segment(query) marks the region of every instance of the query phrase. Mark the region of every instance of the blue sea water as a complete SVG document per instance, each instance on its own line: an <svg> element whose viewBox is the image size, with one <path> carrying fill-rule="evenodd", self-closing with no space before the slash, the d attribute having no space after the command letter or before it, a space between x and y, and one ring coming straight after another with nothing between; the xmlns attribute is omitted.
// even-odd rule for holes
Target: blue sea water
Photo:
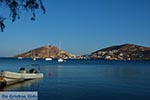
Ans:
<svg viewBox="0 0 150 100"><path fill-rule="evenodd" d="M31 59L23 59L21 60L9 58L0 58L0 70L16 71L17 72L18 71L20 67L25 67L31 64L38 64L41 66L41 70L44 74L44 78L42 79L25 81L25 82L14 84L0 90L1 91L38 91L38 95L39 99L37 100L150 100L150 61L116 61L94 60L66 60L66 62L60 63L57 62L57 60L50 61L46 61L42 59L37 59L39 60L34 61Z"/></svg>

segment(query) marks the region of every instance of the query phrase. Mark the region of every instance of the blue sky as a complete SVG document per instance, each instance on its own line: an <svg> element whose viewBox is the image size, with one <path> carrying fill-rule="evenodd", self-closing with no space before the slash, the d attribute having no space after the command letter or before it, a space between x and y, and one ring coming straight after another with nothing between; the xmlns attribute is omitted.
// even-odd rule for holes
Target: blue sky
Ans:
<svg viewBox="0 0 150 100"><path fill-rule="evenodd" d="M21 13L21 19L17 20L16 22L12 23L9 18L6 21L6 27L4 32L0 32L0 56L6 57L9 56L13 56L19 53L25 52L34 48L35 48L47 45L54 45L58 47L61 40L61 49L71 53L80 55L81 54L86 54L105 47L113 45L117 45L127 43L131 43L150 47L150 0L43 0L46 10L46 14L43 15L41 11L37 11L37 16L36 21L30 21L30 14L25 12Z"/></svg>

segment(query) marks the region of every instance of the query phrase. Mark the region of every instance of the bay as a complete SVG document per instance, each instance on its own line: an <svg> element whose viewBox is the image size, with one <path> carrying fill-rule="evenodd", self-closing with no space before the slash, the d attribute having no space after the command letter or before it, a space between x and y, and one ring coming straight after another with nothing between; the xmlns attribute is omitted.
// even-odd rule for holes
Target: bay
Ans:
<svg viewBox="0 0 150 100"><path fill-rule="evenodd" d="M21 60L13 58L0 58L0 70L3 70L14 71L18 72L20 67L26 67L31 64L39 64L41 67L41 72L45 74L43 79L24 81L26 82L19 83L12 85L8 86L5 88L1 89L1 91L38 91L38 94L39 100L134 100L132 99L139 100L150 100L150 61L117 61L95 60L66 60L66 61L62 63L58 63L56 59L51 61L46 61L43 59L36 59L38 60L34 61L31 59L21 59Z"/></svg>

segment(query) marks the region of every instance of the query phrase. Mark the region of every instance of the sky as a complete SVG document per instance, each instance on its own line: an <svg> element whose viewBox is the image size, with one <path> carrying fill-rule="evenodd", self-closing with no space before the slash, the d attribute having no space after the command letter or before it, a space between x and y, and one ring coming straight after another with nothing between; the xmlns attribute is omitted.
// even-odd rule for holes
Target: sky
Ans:
<svg viewBox="0 0 150 100"><path fill-rule="evenodd" d="M46 14L43 14L39 9L36 13L36 17L37 16L35 21L30 21L31 14L26 12L21 12L21 18L13 23L11 21L9 17L5 22L6 26L4 32L0 32L0 57L6 57L13 56L17 54L25 52L38 47L49 45L54 45L58 47L61 41L61 49L73 54L81 55L83 54L87 54L100 49L113 45L118 45L128 43L140 45L150 47L150 0L43 0L46 10Z"/></svg>

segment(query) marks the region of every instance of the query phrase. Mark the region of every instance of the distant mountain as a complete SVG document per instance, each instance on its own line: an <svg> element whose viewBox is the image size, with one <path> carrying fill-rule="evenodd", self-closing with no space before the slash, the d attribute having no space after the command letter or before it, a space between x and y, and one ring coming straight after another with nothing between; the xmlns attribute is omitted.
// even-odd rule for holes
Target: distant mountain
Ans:
<svg viewBox="0 0 150 100"><path fill-rule="evenodd" d="M77 56L73 54L71 54L59 49L60 48L54 47L56 46L48 45L50 46L45 46L31 50L27 52L20 54L19 54L13 57L31 58L62 58L66 59L70 58L73 59L77 58Z"/></svg>
<svg viewBox="0 0 150 100"><path fill-rule="evenodd" d="M121 45L113 46L98 50L99 51L92 52L92 53L88 55L88 58L94 59L101 58L99 59L115 60L150 60L150 48L148 47L140 46L133 44L125 44Z"/></svg>
<svg viewBox="0 0 150 100"><path fill-rule="evenodd" d="M91 53L92 54L81 55L83 56L77 56L73 54L65 52L66 51L60 50L60 49L56 47L51 45L49 46L45 46L31 50L27 52L20 54L19 54L13 57L31 58L55 58L72 59L98 59L115 60L150 60L150 47L146 47L133 44L124 44L122 45L118 45L105 48L101 49Z"/></svg>

